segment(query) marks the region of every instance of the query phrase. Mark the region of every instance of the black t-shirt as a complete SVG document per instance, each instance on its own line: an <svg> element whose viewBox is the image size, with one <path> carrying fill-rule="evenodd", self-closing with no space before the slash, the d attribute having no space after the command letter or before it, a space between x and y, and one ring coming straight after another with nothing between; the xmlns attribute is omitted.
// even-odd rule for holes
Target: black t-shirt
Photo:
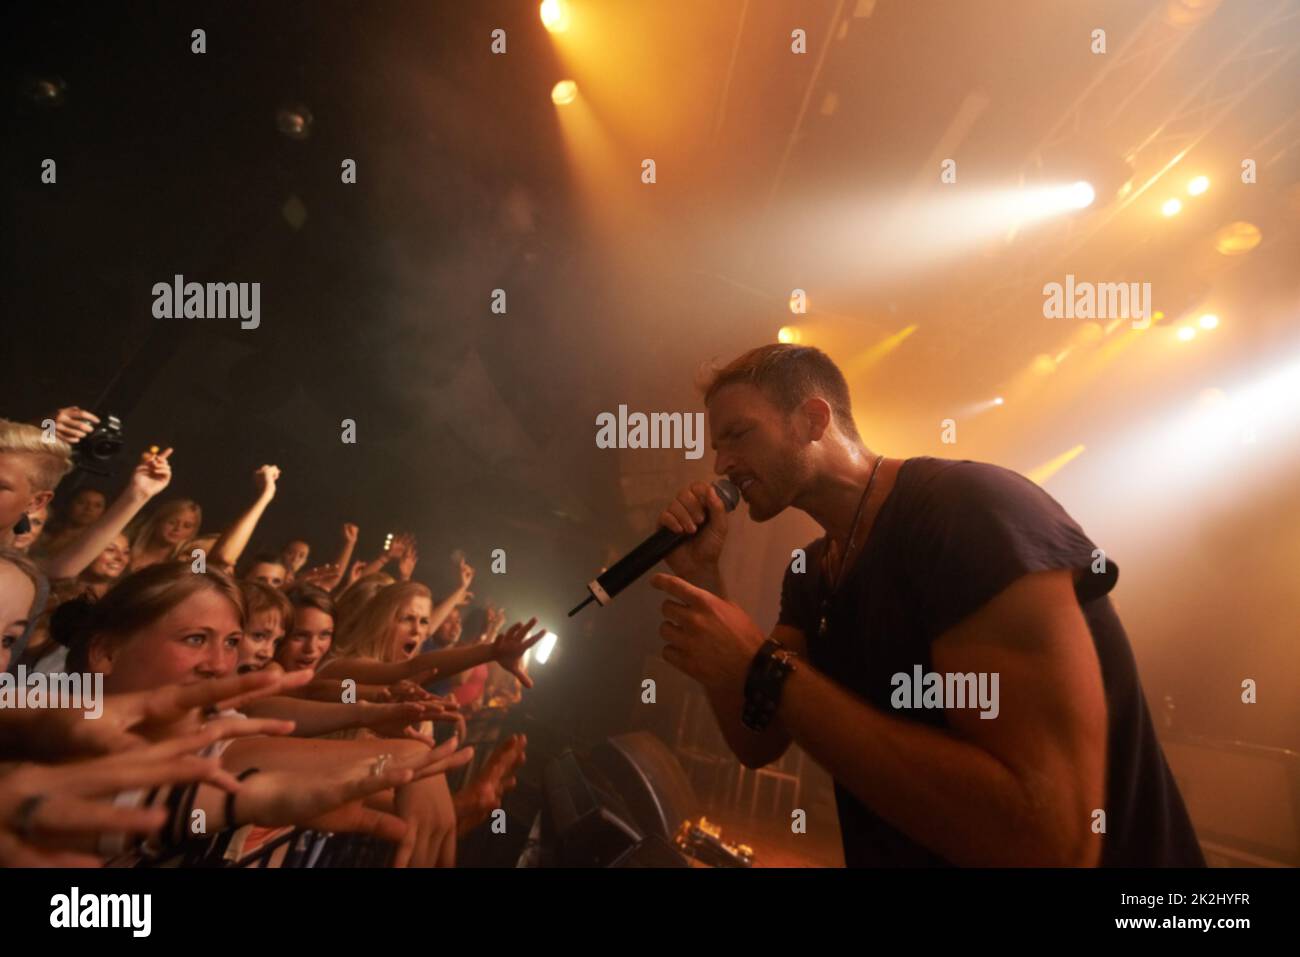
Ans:
<svg viewBox="0 0 1300 957"><path fill-rule="evenodd" d="M1075 589L1100 661L1108 715L1107 774L1102 866L1204 866L1204 860L1184 806L1155 735L1125 631L1107 595L1119 573L1054 499L1032 482L1006 469L982 463L922 457L905 460L864 547L828 608L826 635L817 636L825 584L821 568L825 537L807 546L806 572L786 571L779 622L804 633L812 666L875 707L905 720L946 727L943 708L893 708L894 674L932 671L930 643L1027 573L1059 569L1083 569ZM875 815L836 782L836 793L846 861L849 866L935 866L949 863Z"/></svg>

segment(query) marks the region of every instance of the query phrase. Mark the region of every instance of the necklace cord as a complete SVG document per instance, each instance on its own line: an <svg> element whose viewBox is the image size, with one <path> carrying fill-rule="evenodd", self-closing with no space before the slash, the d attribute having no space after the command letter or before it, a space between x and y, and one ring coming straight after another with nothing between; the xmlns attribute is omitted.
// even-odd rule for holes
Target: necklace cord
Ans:
<svg viewBox="0 0 1300 957"><path fill-rule="evenodd" d="M868 499L874 484L880 465L886 457L882 454L876 459L868 482L856 509L847 544L834 580L831 584L831 589L828 598L837 593L845 575L855 542L863 507Z"/></svg>

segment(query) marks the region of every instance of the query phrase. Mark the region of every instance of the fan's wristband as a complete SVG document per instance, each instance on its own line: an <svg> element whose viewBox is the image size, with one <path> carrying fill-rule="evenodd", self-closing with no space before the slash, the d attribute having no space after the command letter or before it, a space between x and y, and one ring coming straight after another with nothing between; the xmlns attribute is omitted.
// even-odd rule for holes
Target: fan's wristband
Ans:
<svg viewBox="0 0 1300 957"><path fill-rule="evenodd" d="M226 827L234 827L238 826L235 818L235 804L236 792L228 792L226 796L225 809L225 821ZM259 773L261 770L255 767L250 767L241 772L237 776L237 781L242 782L253 775Z"/></svg>

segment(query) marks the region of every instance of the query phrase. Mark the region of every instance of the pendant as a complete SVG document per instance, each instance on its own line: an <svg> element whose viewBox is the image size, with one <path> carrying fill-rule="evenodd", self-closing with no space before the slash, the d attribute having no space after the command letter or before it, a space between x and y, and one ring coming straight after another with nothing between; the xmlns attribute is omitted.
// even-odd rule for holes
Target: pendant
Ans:
<svg viewBox="0 0 1300 957"><path fill-rule="evenodd" d="M828 629L828 621L826 616L824 613L820 618L818 630L818 638L824 638Z"/></svg>

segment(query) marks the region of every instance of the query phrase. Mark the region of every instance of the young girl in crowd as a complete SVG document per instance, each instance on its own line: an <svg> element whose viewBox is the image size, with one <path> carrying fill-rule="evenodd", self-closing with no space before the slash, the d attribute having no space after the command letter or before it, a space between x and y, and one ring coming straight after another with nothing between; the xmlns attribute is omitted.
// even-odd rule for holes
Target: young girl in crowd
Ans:
<svg viewBox="0 0 1300 957"><path fill-rule="evenodd" d="M184 545L198 536L202 515L200 506L190 499L179 499L163 503L156 512L142 523L131 537L131 561L130 570L134 572L158 563L178 559Z"/></svg>
<svg viewBox="0 0 1300 957"><path fill-rule="evenodd" d="M430 635L435 612L430 590L421 583L401 582L380 590L364 607L341 636L336 651L318 671L322 678L350 679L371 684L421 680L434 668L443 678L493 660L522 675L522 654L546 634L544 630L531 637L526 637L537 619L517 625L491 643L416 654ZM514 786L516 769L525 761L526 736L514 734L501 742L471 781L455 795L457 818L462 834L478 825L500 806L502 796ZM465 597L473 571L465 565L461 588L439 606L446 618Z"/></svg>
<svg viewBox="0 0 1300 957"><path fill-rule="evenodd" d="M263 670L275 657L277 646L286 633L287 627L292 618L293 608L288 598L280 590L260 582L245 581L238 583L246 607L246 623L241 639L237 669L241 673Z"/></svg>
<svg viewBox="0 0 1300 957"><path fill-rule="evenodd" d="M93 488L83 487L76 492L59 513L52 517L43 540L39 546L39 551L46 554L55 552L86 528L95 522L105 512L107 505L107 499L103 492Z"/></svg>
<svg viewBox="0 0 1300 957"><path fill-rule="evenodd" d="M276 651L275 661L287 671L307 670L315 672L330 650L334 639L335 607L328 593L317 587L300 585L290 590L286 597L292 608L291 624Z"/></svg>

